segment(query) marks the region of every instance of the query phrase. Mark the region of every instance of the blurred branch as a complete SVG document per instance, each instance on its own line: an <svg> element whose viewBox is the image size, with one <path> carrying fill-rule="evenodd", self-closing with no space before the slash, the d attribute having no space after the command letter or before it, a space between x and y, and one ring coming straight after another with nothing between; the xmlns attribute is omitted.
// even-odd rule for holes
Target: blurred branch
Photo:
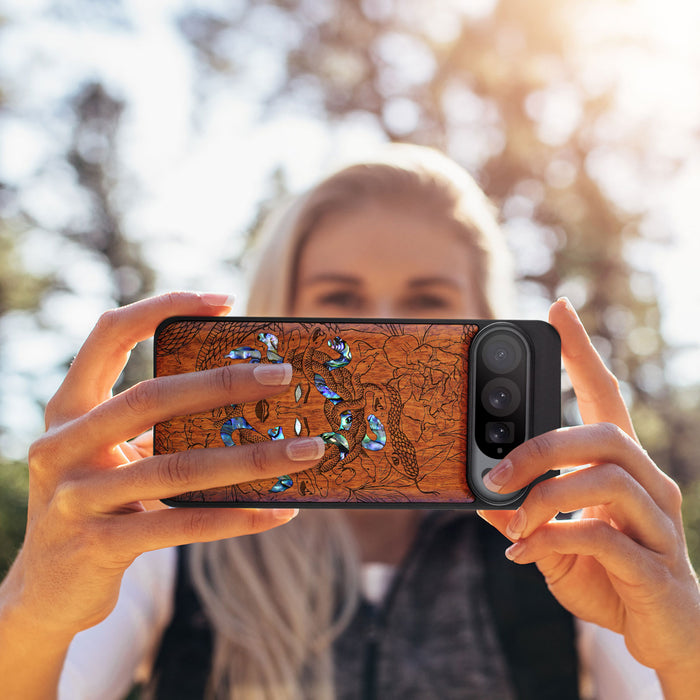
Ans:
<svg viewBox="0 0 700 700"><path fill-rule="evenodd" d="M120 201L119 192L125 186L125 176L120 168L118 135L120 122L125 106L124 101L115 97L100 83L92 82L83 86L69 101L74 117L72 136L65 158L75 172L79 185L87 194L91 203L91 215L86 226L63 229L63 235L98 254L103 258L112 279L116 304L122 306L148 295L154 290L155 272L145 260L140 245L125 234L123 223L124 202ZM141 344L135 349L118 387L128 386L149 376L151 372L150 350Z"/></svg>

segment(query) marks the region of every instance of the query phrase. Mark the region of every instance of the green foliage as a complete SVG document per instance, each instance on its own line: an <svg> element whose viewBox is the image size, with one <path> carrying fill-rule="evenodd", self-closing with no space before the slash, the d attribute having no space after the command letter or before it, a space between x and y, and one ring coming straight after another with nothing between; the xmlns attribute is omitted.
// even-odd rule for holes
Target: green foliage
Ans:
<svg viewBox="0 0 700 700"><path fill-rule="evenodd" d="M14 225L18 222L4 221L0 220L0 316L10 310L35 310L42 296L51 288L52 280L48 277L39 277L29 274L22 269L17 248L17 244L22 236L22 231Z"/></svg>
<svg viewBox="0 0 700 700"><path fill-rule="evenodd" d="M699 479L684 489L683 512L683 516L688 548L693 565L696 571L700 571L700 479Z"/></svg>
<svg viewBox="0 0 700 700"><path fill-rule="evenodd" d="M28 476L26 464L20 462L0 461L0 578L2 578L14 559L23 539L26 525L26 513L28 485Z"/></svg>

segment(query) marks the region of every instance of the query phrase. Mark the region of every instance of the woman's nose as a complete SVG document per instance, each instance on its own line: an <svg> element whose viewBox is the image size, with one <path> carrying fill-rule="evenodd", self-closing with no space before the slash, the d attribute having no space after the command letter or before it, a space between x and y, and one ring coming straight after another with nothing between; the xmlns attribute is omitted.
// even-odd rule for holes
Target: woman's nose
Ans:
<svg viewBox="0 0 700 700"><path fill-rule="evenodd" d="M393 318L400 317L400 313L395 302L389 298L376 298L369 306L367 310L368 315L373 318Z"/></svg>

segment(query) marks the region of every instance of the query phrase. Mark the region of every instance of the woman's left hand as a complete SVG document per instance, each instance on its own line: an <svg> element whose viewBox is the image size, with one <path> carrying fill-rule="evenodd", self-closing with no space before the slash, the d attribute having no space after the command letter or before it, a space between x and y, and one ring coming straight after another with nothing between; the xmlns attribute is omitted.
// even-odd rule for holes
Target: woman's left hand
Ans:
<svg viewBox="0 0 700 700"><path fill-rule="evenodd" d="M518 511L484 511L479 514L516 543L507 550L507 556L517 563L535 563L544 576L551 592L573 615L623 634L629 651L638 661L657 670L667 698L690 697L700 686L700 588L688 556L681 518L681 494L677 484L658 468L638 442L616 378L605 367L568 300L559 300L550 308L550 321L561 335L563 360L575 391L584 425L556 430L534 438L517 447L484 479L488 488L505 493L516 491L551 469L575 469L535 484ZM552 520L558 512L568 512L581 509L581 518L567 521Z"/></svg>

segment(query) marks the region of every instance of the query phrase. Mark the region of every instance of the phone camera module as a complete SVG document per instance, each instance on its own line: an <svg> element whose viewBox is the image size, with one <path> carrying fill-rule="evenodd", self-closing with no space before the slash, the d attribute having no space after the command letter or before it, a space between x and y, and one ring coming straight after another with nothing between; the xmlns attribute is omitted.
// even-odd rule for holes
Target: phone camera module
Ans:
<svg viewBox="0 0 700 700"><path fill-rule="evenodd" d="M482 405L490 414L500 417L506 416L516 411L521 402L521 393L516 383L511 380L504 377L497 377L487 382L482 391L481 396Z"/></svg>
<svg viewBox="0 0 700 700"><path fill-rule="evenodd" d="M505 374L513 371L520 363L522 356L522 350L519 343L512 336L501 333L497 333L485 343L482 355L484 363L488 369L497 374Z"/></svg>
<svg viewBox="0 0 700 700"><path fill-rule="evenodd" d="M527 439L529 428L530 385L529 378L531 358L528 341L519 330L507 322L497 322L491 327L486 329L482 337L478 338L473 350L472 374L470 380L471 400L473 411L474 441L483 458L499 459L516 445Z"/></svg>
<svg viewBox="0 0 700 700"><path fill-rule="evenodd" d="M514 443L514 422L507 422L499 421L497 422L486 422L486 439L487 443L504 444Z"/></svg>

